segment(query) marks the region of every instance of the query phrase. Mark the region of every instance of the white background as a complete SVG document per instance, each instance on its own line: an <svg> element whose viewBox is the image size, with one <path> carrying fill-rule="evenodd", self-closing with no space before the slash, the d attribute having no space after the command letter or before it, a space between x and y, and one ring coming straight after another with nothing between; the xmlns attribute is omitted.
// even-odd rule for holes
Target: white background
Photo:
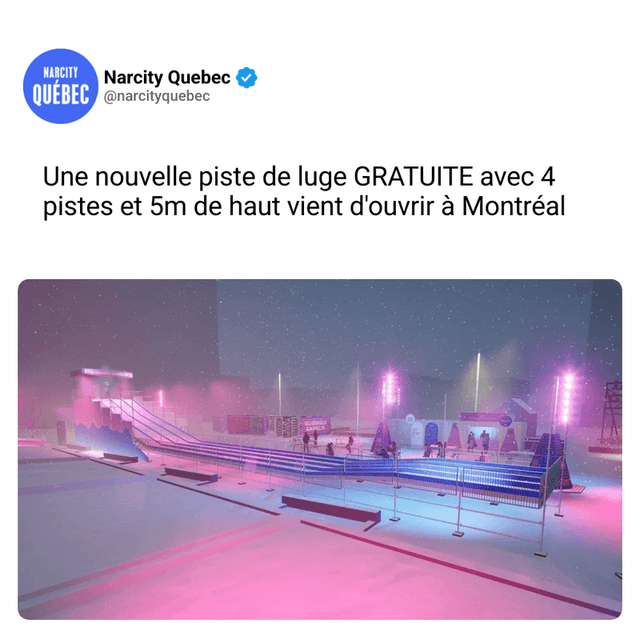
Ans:
<svg viewBox="0 0 640 640"><path fill-rule="evenodd" d="M615 278L624 292L626 416L636 416L637 301L638 59L637 2L201 2L129 2L31 2L4 9L2 48L2 169L3 225L2 280L5 423L8 457L14 442L17 344L17 286L29 278ZM239 167L259 172L272 167L351 171L358 165L473 165L478 170L533 170L538 176L551 164L555 169L555 186L491 192L493 198L566 196L566 217L444 218L437 212L429 218L293 218L287 215L259 218L184 218L66 217L43 222L43 200L59 196L119 200L160 194L194 201L197 190L62 190L43 186L44 165L77 171L162 169L168 163L190 170ZM34 116L21 95L23 75L33 58L51 48L71 48L90 59L101 81L101 95L88 116L70 125L52 125ZM226 72L234 73L244 65L255 69L259 78L254 88L215 87L209 104L104 104L103 71ZM9 563L1 599L3 616L26 636L128 633L126 625L37 625L18 620L15 603L15 527L9 527L5 551ZM635 424L628 421L625 485L625 614L606 629L628 632L637 614L632 603L637 583L629 567L638 563L634 549L636 508L628 498L637 488L637 473L631 468ZM459 200L464 191L450 187L417 192L376 189L378 198L426 196ZM268 626L269 633L302 632L316 638L324 626ZM271 198L275 191L226 189L218 197ZM319 190L292 187L278 197L320 197ZM544 623L499 627L504 632L539 633ZM355 187L323 196L347 198L364 190ZM601 625L584 625L580 633L603 632ZM379 625L368 630L400 633L400 629ZM146 623L134 626L136 634L149 633ZM224 624L197 630L220 633ZM478 633L479 625L466 624L468 632ZM558 633L558 627L546 623L546 632ZM11 469L5 487L15 481ZM162 90L178 90L164 82Z"/></svg>

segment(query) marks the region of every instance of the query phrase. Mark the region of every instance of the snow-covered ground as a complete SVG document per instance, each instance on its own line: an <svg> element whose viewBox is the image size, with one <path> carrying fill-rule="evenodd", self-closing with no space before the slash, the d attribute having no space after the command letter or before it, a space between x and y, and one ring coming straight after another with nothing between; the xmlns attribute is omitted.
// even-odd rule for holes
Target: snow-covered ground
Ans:
<svg viewBox="0 0 640 640"><path fill-rule="evenodd" d="M165 465L195 468L195 462L152 454L151 461L116 468L78 457L69 462L19 464L19 607L24 618L327 619L611 619L621 608L622 581L614 573L622 570L622 497L620 456L589 454L586 447L594 433L568 441L568 464L574 484L586 485L583 495L563 494L562 518L556 517L558 492L551 497L546 511L544 545L547 558L536 557L536 543L477 530L488 529L536 541L541 527L500 516L539 521L542 511L464 499L463 522L471 526L460 539L451 535L456 527L436 520L456 521L457 498L403 488L395 491L398 522L391 522L394 490L390 483L304 484L292 479L272 478L272 493L265 475L219 466L220 481L200 487L190 480L171 480L226 499L222 500L157 481ZM281 494L300 494L357 506L362 503L382 509L382 522L365 532L368 525L281 507ZM69 454L46 448L19 448L19 459L41 456L69 458ZM216 472L215 465L199 462L198 470ZM324 528L301 524L301 520L317 524ZM490 517L470 510L496 514ZM125 468L145 475L126 473Z"/></svg>

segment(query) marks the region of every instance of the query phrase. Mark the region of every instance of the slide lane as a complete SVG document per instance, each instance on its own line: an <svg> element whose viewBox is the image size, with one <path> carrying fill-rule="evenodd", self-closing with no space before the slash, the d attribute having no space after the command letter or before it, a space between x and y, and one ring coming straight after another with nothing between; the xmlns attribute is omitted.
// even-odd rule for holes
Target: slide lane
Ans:
<svg viewBox="0 0 640 640"><path fill-rule="evenodd" d="M520 501L523 506L538 507L542 489L542 480L546 469L475 462L450 461L445 459L423 460L364 459L287 451L248 446L201 441L197 444L179 442L159 443L155 440L155 447L169 454L192 456L200 459L225 462L251 468L299 476L303 474L307 477L340 476L351 478L396 478L424 485L436 485L456 493L462 485L463 471L465 496L482 498L485 494L498 501L503 494L505 501Z"/></svg>

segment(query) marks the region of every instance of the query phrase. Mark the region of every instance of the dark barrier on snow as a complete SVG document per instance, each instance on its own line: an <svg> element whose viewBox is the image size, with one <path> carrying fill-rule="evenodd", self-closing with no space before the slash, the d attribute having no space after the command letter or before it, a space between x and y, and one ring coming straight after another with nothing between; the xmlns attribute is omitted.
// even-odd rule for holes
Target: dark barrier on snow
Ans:
<svg viewBox="0 0 640 640"><path fill-rule="evenodd" d="M362 522L366 522L370 521L376 523L380 522L381 518L381 511L367 510L331 504L319 501L290 496L282 495L282 503L289 507L342 518Z"/></svg>
<svg viewBox="0 0 640 640"><path fill-rule="evenodd" d="M138 456L131 456L109 453L105 452L103 455L103 459L113 460L130 463L138 462Z"/></svg>
<svg viewBox="0 0 640 640"><path fill-rule="evenodd" d="M184 478L194 480L208 482L217 482L218 478L218 474L210 474L187 470L182 469L170 468L165 468L166 475Z"/></svg>

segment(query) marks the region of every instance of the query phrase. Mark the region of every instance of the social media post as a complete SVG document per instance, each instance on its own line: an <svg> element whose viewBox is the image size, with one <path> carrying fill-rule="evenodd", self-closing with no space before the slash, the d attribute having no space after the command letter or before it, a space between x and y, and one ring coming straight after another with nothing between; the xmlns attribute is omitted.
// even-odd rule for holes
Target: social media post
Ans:
<svg viewBox="0 0 640 640"><path fill-rule="evenodd" d="M32 619L110 621L126 636L142 620L182 619L194 632L275 619L280 633L298 633L309 620L330 620L308 632L320 636L334 621L355 620L373 634L454 620L461 630L487 619L530 634L561 618L589 634L588 620L604 618L622 630L634 616L622 594L622 383L638 344L627 330L637 306L634 247L635 122L633 4L619 1L606 10L593 3L360 3L188 3L172 7L115 2L105 10L65 1L58 8L40 2L31 30L17 29L4 56L10 88L7 148L2 158L9 228L2 293L8 309L5 345L17 357L18 375L3 373L17 403L18 455L8 454L18 527L6 546L19 552L16 572L8 582L7 612L21 633L37 635ZM637 480L631 465L625 465L625 502ZM625 539L636 522L630 506Z"/></svg>
<svg viewBox="0 0 640 640"><path fill-rule="evenodd" d="M620 564L622 479L621 289L615 281L526 280L28 280L19 285L19 438L20 614L23 619L94 620L164 618L169 610L197 619L316 619L331 611L334 618L419 620L437 610L439 620L462 616L458 600L440 602L443 590L457 593L477 581L511 593L510 605L478 595L470 610L484 619L519 619L530 611L538 618L617 619L618 575L608 576L611 565ZM39 551L56 547L60 566L40 560ZM397 594L422 593L419 601L395 598ZM557 555L589 571L573 572ZM308 584L331 586L311 596ZM595 573L603 577L598 587L589 582ZM398 569L404 576L400 583L390 579Z"/></svg>

